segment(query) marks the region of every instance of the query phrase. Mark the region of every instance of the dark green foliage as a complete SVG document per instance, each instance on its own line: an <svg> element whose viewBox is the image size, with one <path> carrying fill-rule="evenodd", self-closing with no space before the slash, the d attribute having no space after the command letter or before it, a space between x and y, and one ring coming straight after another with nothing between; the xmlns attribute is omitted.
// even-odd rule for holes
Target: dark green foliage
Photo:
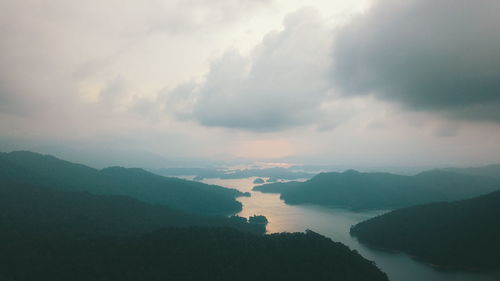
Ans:
<svg viewBox="0 0 500 281"><path fill-rule="evenodd" d="M267 184L253 188L262 192L281 193L281 197L287 204L296 204L309 203L355 209L385 209L403 207L432 202L456 200L469 198L500 189L500 181L492 178L473 176L435 170L421 173L415 176L404 176L385 173L362 173L352 170L342 173L322 173L303 183L298 182Z"/></svg>
<svg viewBox="0 0 500 281"><path fill-rule="evenodd" d="M268 222L267 218L265 216L259 215L254 215L250 217L249 218L249 223L258 224L267 224Z"/></svg>
<svg viewBox="0 0 500 281"><path fill-rule="evenodd" d="M386 276L374 265L343 245L311 232L304 233L286 233L260 236L248 234L225 228L169 228L142 235L83 239L34 239L27 242L22 239L4 240L0 241L0 262L2 280L28 281L35 280L46 281L71 280L77 281L96 280L122 281L189 280L276 280L308 280L369 281L388 280Z"/></svg>
<svg viewBox="0 0 500 281"><path fill-rule="evenodd" d="M217 214L224 215L236 213L241 210L241 203L234 198L243 194L237 190L174 178L169 178L153 174L141 169L128 169L120 167L114 167L98 170L86 166L65 161L52 157L24 151L7 153L0 153L0 183L22 183L71 191L85 191L97 194L126 195L150 203L166 205L181 210L205 214Z"/></svg>
<svg viewBox="0 0 500 281"><path fill-rule="evenodd" d="M472 199L446 203L434 203L396 210L378 217L359 223L351 229L351 234L357 237L361 241L370 245L384 248L401 250L431 263L446 266L470 269L500 269L500 191Z"/></svg>
<svg viewBox="0 0 500 281"><path fill-rule="evenodd" d="M245 230L262 230L262 224L249 224L245 218L236 217L226 218L203 217L171 210L163 206L153 206L127 197L96 195L80 192L70 192L19 185L0 185L0 280L21 281L37 280L42 281L98 281L213 280L307 280L370 281L387 280L386 276L376 266L345 246L312 232L260 235L238 231L233 228L213 226L230 226ZM183 226L203 224L207 227L160 228L167 226Z"/></svg>

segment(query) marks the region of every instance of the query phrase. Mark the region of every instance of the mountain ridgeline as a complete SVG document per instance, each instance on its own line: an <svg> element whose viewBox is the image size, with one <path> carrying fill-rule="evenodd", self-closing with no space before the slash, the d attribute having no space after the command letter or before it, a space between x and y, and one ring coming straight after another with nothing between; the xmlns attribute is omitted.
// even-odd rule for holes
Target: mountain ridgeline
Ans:
<svg viewBox="0 0 500 281"><path fill-rule="evenodd" d="M360 223L351 228L351 234L356 237L362 242L375 247L398 250L403 251L420 259L436 265L455 268L475 270L493 270L500 271L500 191L466 200L451 202L432 203L396 210Z"/></svg>
<svg viewBox="0 0 500 281"><path fill-rule="evenodd" d="M426 171L414 176L405 176L386 173L364 173L351 170L341 173L322 173L305 182L274 183L257 186L253 190L269 193L280 193L283 200L288 204L302 204L306 203L355 209L388 209L404 207L425 203L465 199L495 191L500 189L500 181L494 178L461 174L439 170Z"/></svg>
<svg viewBox="0 0 500 281"><path fill-rule="evenodd" d="M169 178L150 173L142 169L132 168L112 167L100 170L58 159L54 157L26 151L18 151L9 153L0 153L0 182L7 183L18 183L71 191L86 191L95 194L120 195L128 196L149 203L166 205L176 209L196 213L218 215L227 215L236 213L241 210L242 206L235 198L244 194L235 189L231 189L175 178Z"/></svg>
<svg viewBox="0 0 500 281"><path fill-rule="evenodd" d="M490 165L477 167L461 168L450 168L444 169L444 170L458 173L471 175L480 176L490 177L500 179L500 164L494 164Z"/></svg>

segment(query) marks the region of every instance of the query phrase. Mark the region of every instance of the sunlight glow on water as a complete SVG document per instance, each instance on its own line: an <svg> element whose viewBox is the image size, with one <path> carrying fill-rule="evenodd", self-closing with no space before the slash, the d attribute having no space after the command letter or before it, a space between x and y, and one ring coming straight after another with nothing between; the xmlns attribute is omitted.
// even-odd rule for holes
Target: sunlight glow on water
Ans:
<svg viewBox="0 0 500 281"><path fill-rule="evenodd" d="M380 251L365 247L349 235L349 230L352 225L367 219L383 213L385 211L371 211L355 212L343 209L329 208L312 205L287 205L279 198L279 194L268 194L252 191L254 177L243 179L206 179L202 182L238 189L243 192L250 192L252 197L242 197L237 199L243 204L243 209L238 215L245 217L256 215L265 215L269 221L267 228L269 233L282 232L303 232L307 228L329 237L335 241L341 242L358 252L366 258L375 262L389 277L393 281L493 281L498 279L493 276L464 272L438 270L412 259L405 254Z"/></svg>

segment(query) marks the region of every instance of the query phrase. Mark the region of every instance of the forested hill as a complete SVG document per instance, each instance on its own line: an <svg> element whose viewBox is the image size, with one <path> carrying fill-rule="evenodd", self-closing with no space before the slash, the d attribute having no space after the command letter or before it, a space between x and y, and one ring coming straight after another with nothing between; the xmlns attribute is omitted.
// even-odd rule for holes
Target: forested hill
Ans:
<svg viewBox="0 0 500 281"><path fill-rule="evenodd" d="M414 176L405 176L386 173L364 173L351 170L341 173L322 173L303 183L297 182L268 184L254 187L254 190L271 193L281 193L281 198L288 204L298 204L309 203L330 206L342 207L352 209L384 209L405 207L424 203L465 199L495 191L500 189L500 180L491 178L459 174L450 172L435 170L424 172Z"/></svg>
<svg viewBox="0 0 500 281"><path fill-rule="evenodd" d="M0 280L32 281L58 281L71 280L80 281L103 280L113 281L190 280L287 280L387 281L387 277L374 264L342 245L313 232L258 235L250 232L262 233L264 225L248 223L244 218L207 217L179 212L163 206L156 206L123 196L96 195L85 192L71 192L48 188L33 187L23 184L1 184L0 192Z"/></svg>
<svg viewBox="0 0 500 281"><path fill-rule="evenodd" d="M206 214L226 215L235 213L241 210L241 203L234 199L243 194L239 191L222 187L174 178L169 178L153 174L141 169L128 169L120 167L113 167L100 170L58 159L54 157L26 151L18 151L9 153L0 153L0 183L21 183L70 191L86 191L96 194L123 195L128 196L150 203L167 205L173 208L190 212Z"/></svg>
<svg viewBox="0 0 500 281"><path fill-rule="evenodd" d="M90 237L102 235L123 235L149 232L160 228L174 226L178 227L193 226L209 226L232 227L243 231L261 234L265 233L265 224L249 224L245 218L240 217L206 216L175 210L162 205L152 205L126 196L106 195L96 195L85 192L70 192L49 188L43 188L22 184L1 184L0 189L0 228L5 236L10 232L12 237L30 235L39 237L43 235L50 237L66 236L85 237Z"/></svg>
<svg viewBox="0 0 500 281"><path fill-rule="evenodd" d="M459 201L427 204L396 210L360 223L351 229L351 234L357 237L362 242L377 247L400 250L433 264L467 269L500 270L500 192L496 192L471 199Z"/></svg>

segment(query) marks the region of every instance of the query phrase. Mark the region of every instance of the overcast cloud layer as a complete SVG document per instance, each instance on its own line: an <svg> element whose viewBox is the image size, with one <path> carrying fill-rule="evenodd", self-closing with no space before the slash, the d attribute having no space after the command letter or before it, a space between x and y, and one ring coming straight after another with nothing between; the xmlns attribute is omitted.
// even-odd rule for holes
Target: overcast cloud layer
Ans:
<svg viewBox="0 0 500 281"><path fill-rule="evenodd" d="M395 165L437 165L500 162L500 46L499 1L430 0L216 0L88 1L58 0L53 1L19 0L0 1L0 150L30 149L96 165L157 166L192 163L261 161L357 165L369 163Z"/></svg>
<svg viewBox="0 0 500 281"><path fill-rule="evenodd" d="M450 117L463 119L500 121L500 2L493 0L470 1L466 0L445 0L441 1L423 0L386 0L377 2L367 14L359 17L336 34L334 54L334 83L345 95L373 94L380 98L401 103L410 109L444 113Z"/></svg>
<svg viewBox="0 0 500 281"><path fill-rule="evenodd" d="M314 9L304 9L286 16L283 30L269 33L250 55L242 56L236 51L230 51L211 64L210 70L201 84L191 83L181 86L182 96L190 98L192 103L180 116L185 117L190 116L202 125L265 131L316 123L324 116L320 105L332 99L332 91L347 97L372 94L383 100L398 103L410 110L432 112L453 119L500 122L500 23L500 2L491 0L476 1L448 0L438 2L427 0L390 0L374 2L371 9L340 28L332 29Z"/></svg>

